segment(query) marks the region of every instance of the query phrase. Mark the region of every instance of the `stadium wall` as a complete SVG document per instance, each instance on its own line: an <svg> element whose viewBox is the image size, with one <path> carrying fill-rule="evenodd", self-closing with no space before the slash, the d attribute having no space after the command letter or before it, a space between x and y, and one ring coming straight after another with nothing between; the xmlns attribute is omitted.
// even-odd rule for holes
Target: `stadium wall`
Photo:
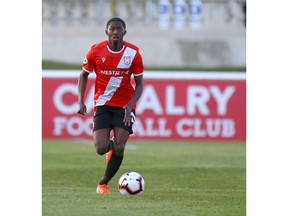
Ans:
<svg viewBox="0 0 288 216"><path fill-rule="evenodd" d="M49 0L43 0L42 9L42 59L75 64L81 64L87 51L91 45L103 40L108 39L104 32L106 23L108 19L114 16L122 17L127 23L127 33L124 39L139 46L146 67L244 67L246 64L246 28L244 24L245 14L243 8L243 4L246 0L185 0L174 0L152 1L139 0L129 1L119 0L115 1L109 0L65 0L61 1ZM203 2L196 7L193 2ZM192 13L193 10L196 14Z"/></svg>
<svg viewBox="0 0 288 216"><path fill-rule="evenodd" d="M132 140L147 139L153 140L218 141L246 141L246 77L245 73L197 72L189 72L171 71L167 72L151 71L145 71L145 86L142 96L137 104L136 121L133 127L134 133L131 137ZM42 135L43 139L92 139L93 99L94 87L93 87L95 76L89 79L85 99L87 107L87 115L83 116L76 114L77 108L77 82L80 71L43 70L42 75Z"/></svg>

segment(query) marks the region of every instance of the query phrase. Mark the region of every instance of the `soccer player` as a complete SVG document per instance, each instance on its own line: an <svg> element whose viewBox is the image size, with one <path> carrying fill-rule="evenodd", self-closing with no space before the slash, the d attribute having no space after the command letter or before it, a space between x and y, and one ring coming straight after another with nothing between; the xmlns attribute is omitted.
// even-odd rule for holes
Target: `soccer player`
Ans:
<svg viewBox="0 0 288 216"><path fill-rule="evenodd" d="M82 115L86 115L86 106L83 102L89 74L94 71L96 74L94 100L93 137L96 152L101 155L106 154L106 169L103 177L97 187L96 192L102 194L109 194L108 183L117 172L122 162L126 143L128 141L129 135L133 133L132 126L135 121L135 113L136 103L139 99L143 90L143 72L144 68L142 58L138 47L122 39L126 33L126 25L124 21L118 17L114 17L107 22L105 32L108 39L93 45L88 51L82 64L82 71L79 77L78 84L78 100L79 108L77 112ZM134 89L130 80L132 73L135 81ZM112 130L114 137L110 140Z"/></svg>

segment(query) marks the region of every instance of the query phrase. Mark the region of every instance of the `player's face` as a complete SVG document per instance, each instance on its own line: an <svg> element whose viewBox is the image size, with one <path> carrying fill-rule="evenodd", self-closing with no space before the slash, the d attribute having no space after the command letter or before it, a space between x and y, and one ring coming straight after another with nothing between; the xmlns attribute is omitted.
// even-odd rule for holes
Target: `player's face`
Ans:
<svg viewBox="0 0 288 216"><path fill-rule="evenodd" d="M108 27L105 31L107 36L108 36L109 40L109 41L118 42L119 40L122 41L123 39L123 37L126 33L126 29L125 31L124 27L121 22L115 21L114 21L110 23Z"/></svg>

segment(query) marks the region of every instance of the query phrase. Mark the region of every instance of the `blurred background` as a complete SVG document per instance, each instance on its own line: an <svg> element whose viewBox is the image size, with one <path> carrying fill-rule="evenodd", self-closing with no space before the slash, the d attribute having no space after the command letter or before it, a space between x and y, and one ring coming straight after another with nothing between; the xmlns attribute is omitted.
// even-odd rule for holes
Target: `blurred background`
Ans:
<svg viewBox="0 0 288 216"><path fill-rule="evenodd" d="M72 64L81 64L85 54L91 45L107 38L104 32L106 23L109 18L116 16L123 18L127 25L127 33L124 39L139 46L143 55L143 59L146 67L204 68L223 67L237 68L246 66L246 0L116 0L42 0L42 58L46 61L54 61Z"/></svg>

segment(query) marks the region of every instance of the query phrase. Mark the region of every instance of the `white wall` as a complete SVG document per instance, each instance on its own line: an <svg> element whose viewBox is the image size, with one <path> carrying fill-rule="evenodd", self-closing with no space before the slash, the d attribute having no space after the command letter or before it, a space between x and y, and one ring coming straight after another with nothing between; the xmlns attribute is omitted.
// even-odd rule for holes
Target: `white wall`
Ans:
<svg viewBox="0 0 288 216"><path fill-rule="evenodd" d="M157 1L142 1L142 6L138 0L134 6L138 12L147 14L143 2L153 2L154 11L151 16L150 23L146 23L148 19L141 19L141 13L134 21L130 19L126 11L123 15L127 24L127 34L124 38L140 47L143 57L146 66L193 67L235 66L246 66L246 30L243 24L243 14L241 10L242 1L234 2L234 6L230 8L229 4L234 0L221 0L213 1L203 0L203 8L200 27L197 29L192 29L189 24L189 16L186 14L184 27L180 28L176 28L173 23L173 12L170 18L170 25L165 29L160 29L158 26L157 5ZM85 54L91 45L107 38L104 32L106 20L98 23L90 17L85 24L79 20L79 10L76 14L78 18L73 20L73 24L69 25L64 21L63 14L64 1L58 5L58 23L52 25L48 18L47 11L47 0L43 4L42 53L42 58L46 60L53 60L63 62L81 64ZM119 8L123 11L123 5L125 1L120 1ZM109 11L106 4L104 15ZM88 15L93 15L89 6L89 11ZM169 1L173 6L174 1Z"/></svg>

